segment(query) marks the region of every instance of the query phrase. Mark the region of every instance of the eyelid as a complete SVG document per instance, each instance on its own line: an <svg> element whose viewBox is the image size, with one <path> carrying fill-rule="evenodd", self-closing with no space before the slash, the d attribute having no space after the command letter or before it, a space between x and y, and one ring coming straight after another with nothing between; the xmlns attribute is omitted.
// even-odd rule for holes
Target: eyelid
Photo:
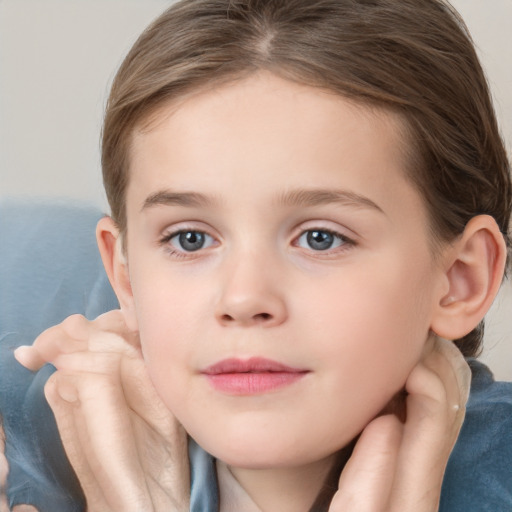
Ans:
<svg viewBox="0 0 512 512"><path fill-rule="evenodd" d="M294 241L298 241L305 235L310 232L316 231L318 232L327 233L340 240L343 242L343 245L348 244L354 245L355 241L345 235L341 233L326 229L316 228L310 228L300 232L299 236L295 237ZM322 252L329 252L326 250Z"/></svg>
<svg viewBox="0 0 512 512"><path fill-rule="evenodd" d="M183 232L192 231L204 233L208 235L217 240L220 238L216 231L209 225L201 221L197 221L191 220L189 221L182 221L171 224L162 229L159 236L160 239L169 238Z"/></svg>
<svg viewBox="0 0 512 512"><path fill-rule="evenodd" d="M358 239L357 233L342 224L324 219L312 219L300 223L294 228L292 238L295 239L306 232L315 230L328 232L334 235L336 235L351 241L351 242L356 243Z"/></svg>

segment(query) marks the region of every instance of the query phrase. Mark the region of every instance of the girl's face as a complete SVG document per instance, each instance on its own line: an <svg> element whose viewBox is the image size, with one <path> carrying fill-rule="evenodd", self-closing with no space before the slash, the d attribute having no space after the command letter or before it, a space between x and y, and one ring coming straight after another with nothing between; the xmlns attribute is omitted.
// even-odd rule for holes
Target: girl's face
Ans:
<svg viewBox="0 0 512 512"><path fill-rule="evenodd" d="M420 197L406 178L397 118L356 105L339 96L263 74L201 93L162 109L151 126L134 134L127 203L128 232L127 251L134 310L132 321L138 325L144 355L156 390L194 439L208 451L233 466L257 468L297 466L323 460L348 443L374 418L400 389L419 358L427 337L442 272L432 262L427 217Z"/></svg>

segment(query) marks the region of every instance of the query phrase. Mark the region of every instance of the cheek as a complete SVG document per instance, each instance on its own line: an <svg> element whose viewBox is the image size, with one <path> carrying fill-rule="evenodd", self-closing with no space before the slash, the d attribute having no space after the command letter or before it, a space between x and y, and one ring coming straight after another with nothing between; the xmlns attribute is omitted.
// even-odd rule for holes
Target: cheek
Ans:
<svg viewBox="0 0 512 512"><path fill-rule="evenodd" d="M183 294L177 295L171 293L165 294L160 293L145 303L139 303L138 314L139 329L142 347L145 358L148 363L156 368L168 367L169 371L174 367L183 364L183 360L193 349L198 350L196 342L204 324L199 305L200 299L196 296L188 298Z"/></svg>
<svg viewBox="0 0 512 512"><path fill-rule="evenodd" d="M146 340L166 340L173 343L189 330L195 330L202 320L198 313L204 303L209 286L205 279L192 279L175 271L171 271L169 263L159 255L155 257L151 252L148 256L143 253L139 260L149 262L151 264L138 265L135 261L132 267L138 269L130 276L131 280L139 331Z"/></svg>
<svg viewBox="0 0 512 512"><path fill-rule="evenodd" d="M186 375L185 371L190 365L192 356L200 349L197 344L205 330L204 304L208 297L201 296L201 289L184 286L174 280L162 278L163 273L153 272L132 276L132 286L135 299L135 307L143 354L151 378L159 394L169 407L173 399L173 390L179 389L178 396L182 392Z"/></svg>
<svg viewBox="0 0 512 512"><path fill-rule="evenodd" d="M384 394L394 392L403 385L408 374L419 359L429 331L430 317L429 285L425 274L393 270L393 266L386 266L387 272L353 272L338 282L338 286L330 285L326 294L316 294L311 297L307 322L303 327L311 333L318 332L318 338L323 340L322 352L317 355L324 361L334 361L340 370L341 379L343 374L363 387L367 386L375 392L377 381L381 381Z"/></svg>

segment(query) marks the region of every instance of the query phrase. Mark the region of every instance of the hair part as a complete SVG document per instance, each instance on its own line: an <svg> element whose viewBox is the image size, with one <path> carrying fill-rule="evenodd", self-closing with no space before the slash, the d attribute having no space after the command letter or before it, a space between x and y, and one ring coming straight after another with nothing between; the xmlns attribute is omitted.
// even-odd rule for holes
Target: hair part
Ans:
<svg viewBox="0 0 512 512"><path fill-rule="evenodd" d="M130 147L134 132L165 104L206 88L246 77L260 70L269 71L283 78L331 91L361 104L392 111L405 120L407 175L423 198L429 215L433 243L440 244L452 241L461 235L468 221L478 214L488 214L495 218L510 249L509 222L512 199L509 162L499 132L486 80L467 29L460 17L447 1L437 0L182 0L169 8L142 34L126 57L115 78L107 105L103 131L102 160L104 183L113 218L124 235L126 228L125 196L130 174ZM456 343L466 356L475 356L480 350L484 323Z"/></svg>

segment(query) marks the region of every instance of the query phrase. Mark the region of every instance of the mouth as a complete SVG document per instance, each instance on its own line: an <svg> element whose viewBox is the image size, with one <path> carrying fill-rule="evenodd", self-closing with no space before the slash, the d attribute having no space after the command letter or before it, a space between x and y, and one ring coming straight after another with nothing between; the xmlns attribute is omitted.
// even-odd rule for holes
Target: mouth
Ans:
<svg viewBox="0 0 512 512"><path fill-rule="evenodd" d="M295 368L268 359L256 357L244 360L232 358L223 360L210 366L201 372L216 390L230 395L254 395L267 393L293 384L303 378L310 370Z"/></svg>

